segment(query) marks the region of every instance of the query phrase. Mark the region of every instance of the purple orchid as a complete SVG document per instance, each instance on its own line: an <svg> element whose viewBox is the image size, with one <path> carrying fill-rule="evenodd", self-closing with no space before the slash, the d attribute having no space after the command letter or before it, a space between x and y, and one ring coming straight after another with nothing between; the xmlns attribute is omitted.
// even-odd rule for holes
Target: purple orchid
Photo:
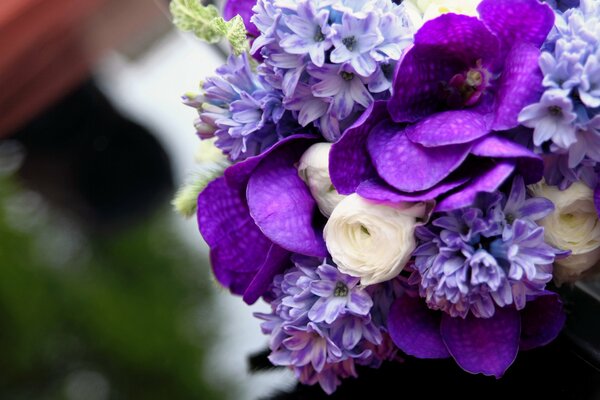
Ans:
<svg viewBox="0 0 600 400"><path fill-rule="evenodd" d="M553 25L554 15L550 7L535 0L483 0L478 9L481 18L452 14L446 14L425 24L416 34L414 46L405 54L396 71L392 98L387 102L375 102L333 147L330 156L330 174L334 185L341 194L357 193L373 201L417 201L437 199L436 211L457 209L472 204L478 192L494 192L517 168L529 184L542 178L543 163L541 158L526 148L508 139L500 133L518 126L518 114L524 107L537 101L542 93L542 74L538 65L541 46Z"/></svg>
<svg viewBox="0 0 600 400"><path fill-rule="evenodd" d="M526 308L519 312L513 307L499 308L492 318L477 318L471 315L465 318L453 317L443 312L430 310L415 294L407 294L397 300L392 307L388 321L388 328L393 341L404 353L419 358L433 359L453 357L460 367L466 371L475 374L479 373L500 378L515 360L519 350L528 350L546 345L557 337L563 326L566 319L559 296L550 292L546 292L527 303Z"/></svg>
<svg viewBox="0 0 600 400"><path fill-rule="evenodd" d="M223 17L227 20L233 19L236 15L240 15L242 18L249 34L254 37L258 37L260 33L257 27L251 22L251 18L253 15L252 9L256 4L257 0L227 0L224 7L223 12Z"/></svg>
<svg viewBox="0 0 600 400"><path fill-rule="evenodd" d="M232 293L244 296L244 301L250 304L254 302L267 291L273 280L289 263L290 252L312 256L325 257L327 253L321 230L314 226L318 212L317 205L305 183L299 177L295 164L304 152L315 140L311 135L293 135L281 141L260 155L235 164L227 169L224 176L210 183L198 198L198 222L200 231L210 248L210 257L213 271L219 283L228 288Z"/></svg>

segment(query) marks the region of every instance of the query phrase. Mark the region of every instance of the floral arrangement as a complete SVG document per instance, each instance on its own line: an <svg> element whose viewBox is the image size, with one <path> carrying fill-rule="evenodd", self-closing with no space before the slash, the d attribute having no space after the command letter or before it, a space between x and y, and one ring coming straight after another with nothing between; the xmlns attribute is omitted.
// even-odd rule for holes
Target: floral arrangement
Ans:
<svg viewBox="0 0 600 400"><path fill-rule="evenodd" d="M200 157L204 162L198 177L181 191L173 204L184 214L197 215L200 232L209 246L213 272L218 283L250 304L262 299L271 305L271 312L257 315L269 340L271 363L291 368L303 384L317 384L331 394L344 378L357 376L356 365L378 368L384 361L400 361L406 356L431 359L452 357L466 372L501 377L521 352L548 344L560 333L565 321L564 305L552 288L593 274L600 260L599 186L600 156L600 3L596 0L566 1L511 0L228 0L222 18L217 9L194 0L173 0L171 8L177 25L212 43L227 39L233 52L215 75L202 81L200 93L183 96L185 103L199 110L195 126L202 143Z"/></svg>

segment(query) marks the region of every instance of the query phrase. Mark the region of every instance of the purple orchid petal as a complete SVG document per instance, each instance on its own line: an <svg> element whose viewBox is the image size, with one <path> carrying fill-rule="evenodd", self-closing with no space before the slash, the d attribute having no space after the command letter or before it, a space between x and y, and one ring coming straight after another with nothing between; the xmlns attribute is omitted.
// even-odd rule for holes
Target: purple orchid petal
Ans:
<svg viewBox="0 0 600 400"><path fill-rule="evenodd" d="M373 126L379 123L386 116L386 102L382 101L378 101L371 105L351 127L346 130L338 142L334 143L330 151L329 161L331 181L336 189L340 194L349 194L354 193L357 187L362 181L377 176L373 167L366 147L367 137Z"/></svg>
<svg viewBox="0 0 600 400"><path fill-rule="evenodd" d="M539 297L532 301L529 301L523 311L521 311L522 327L520 346L521 350L527 350L543 346L549 343L555 339L563 328L566 318L560 297L554 293L548 292L547 295Z"/></svg>
<svg viewBox="0 0 600 400"><path fill-rule="evenodd" d="M449 81L451 77L460 72L465 68L464 64L453 59L451 60L446 57L439 57L434 49L413 46L403 57L395 72L393 88L393 95L387 106L392 119L397 123L415 122L422 118L430 115L436 111L439 105L436 100L439 96L439 87L440 81Z"/></svg>
<svg viewBox="0 0 600 400"><path fill-rule="evenodd" d="M418 123L411 129L407 132L407 136L412 142L420 144L426 147L436 147L448 145L466 143L478 139L490 132L491 122L488 114L483 114L474 110L459 110L442 112L431 116Z"/></svg>
<svg viewBox="0 0 600 400"><path fill-rule="evenodd" d="M450 211L471 205L475 201L476 197L479 192L493 192L497 190L507 178L511 175L515 168L515 162L511 161L503 161L486 170L480 175L474 179L462 189L456 193L439 202L434 210L438 212Z"/></svg>
<svg viewBox="0 0 600 400"><path fill-rule="evenodd" d="M511 129L519 125L518 118L519 113L527 106L539 100L543 91L542 81L543 75L539 65L540 49L524 42L513 47L507 56L504 70L499 82L498 92L496 97L497 101L493 129L498 131Z"/></svg>
<svg viewBox="0 0 600 400"><path fill-rule="evenodd" d="M515 159L520 173L523 177L526 184L531 184L540 181L543 176L544 164L542 158L525 147L521 145L503 137L494 135L490 135L475 143L471 151L472 154L481 157Z"/></svg>
<svg viewBox="0 0 600 400"><path fill-rule="evenodd" d="M449 351L461 368L470 373L479 373L500 378L514 361L518 352L521 327L519 314L514 308L498 308L492 318L479 318L469 315L464 319L451 317L447 314L443 315L441 325L441 335Z"/></svg>
<svg viewBox="0 0 600 400"><path fill-rule="evenodd" d="M198 221L200 232L210 247L212 267L217 279L223 286L227 287L235 294L242 295L253 278L256 272L263 264L272 243L262 233L250 216L242 191L230 188L224 178L219 178L208 185L198 198Z"/></svg>
<svg viewBox="0 0 600 400"><path fill-rule="evenodd" d="M598 215L600 216L600 181L596 186L594 190L594 196L593 194L594 200L594 204Z"/></svg>
<svg viewBox="0 0 600 400"><path fill-rule="evenodd" d="M248 205L250 214L265 236L275 243L290 251L308 256L323 257L327 256L327 250L322 235L322 229L318 229L313 226L313 219L318 210L316 203L304 181L299 177L297 169L294 164L301 157L304 147L286 146L278 149L272 153L270 157L264 159L254 171L248 182L247 193Z"/></svg>
<svg viewBox="0 0 600 400"><path fill-rule="evenodd" d="M378 174L390 185L401 191L414 192L426 190L431 188L440 182L458 168L468 155L471 147L470 143L445 146L436 148L428 148L411 142L408 138L415 126L402 128L388 121L384 121L372 129L366 144Z"/></svg>
<svg viewBox="0 0 600 400"><path fill-rule="evenodd" d="M500 40L502 48L502 56L507 53L514 44L520 42L529 43L536 47L540 47L548 35L554 24L554 14L550 6L544 4L537 0L483 0L478 7L478 11L481 19L484 23Z"/></svg>
<svg viewBox="0 0 600 400"><path fill-rule="evenodd" d="M445 181L426 191L409 193L400 193L395 189L379 179L368 180L361 183L357 189L357 193L362 197L372 201L390 203L411 202L415 202L431 200L456 188L467 182L469 178L459 178L448 182Z"/></svg>
<svg viewBox="0 0 600 400"><path fill-rule="evenodd" d="M446 358L450 355L442 339L440 332L440 323L441 313L428 309L423 299L404 295L395 301L391 308L388 319L388 330L393 342L405 353L420 358L433 359Z"/></svg>
<svg viewBox="0 0 600 400"><path fill-rule="evenodd" d="M225 178L228 184L232 187L239 187L247 184L248 180L253 172L263 159L267 158L272 153L282 147L287 146L289 143L296 142L295 146L307 148L315 141L315 136L308 134L295 134L283 139L259 155L251 157L241 162L234 164L225 170Z"/></svg>
<svg viewBox="0 0 600 400"><path fill-rule="evenodd" d="M269 289L273 282L274 277L282 272L289 265L290 253L286 250L275 244L272 244L266 257L265 261L256 274L244 292L243 299L247 304L253 304Z"/></svg>

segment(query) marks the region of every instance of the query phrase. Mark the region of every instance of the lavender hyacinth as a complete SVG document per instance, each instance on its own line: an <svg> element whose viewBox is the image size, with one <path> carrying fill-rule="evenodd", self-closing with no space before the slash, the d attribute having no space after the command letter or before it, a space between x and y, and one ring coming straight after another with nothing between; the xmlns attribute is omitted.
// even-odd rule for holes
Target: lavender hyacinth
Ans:
<svg viewBox="0 0 600 400"><path fill-rule="evenodd" d="M189 95L184 97L185 103L199 110L199 117L194 124L201 139L216 137L216 145L233 161L241 160L261 153L280 139L294 132L294 130L277 128L290 119L285 117L281 92L271 86L262 78L252 71L247 55L236 56L231 55L226 64L217 70L217 76L209 78L202 84L202 94L197 96Z"/></svg>
<svg viewBox="0 0 600 400"><path fill-rule="evenodd" d="M534 222L553 211L553 203L544 198L527 198L522 178L516 177L508 198L500 192L480 194L473 206L443 214L424 227L417 230L416 235L422 244L414 252L416 270L411 277L411 282L419 285L420 295L425 298L430 308L447 312L450 316L466 318L469 312L480 318L491 318L498 307L514 306L518 311L523 309L529 295L539 295L544 293L545 286L552 278L552 264L557 256L563 253L544 242L544 229Z"/></svg>
<svg viewBox="0 0 600 400"><path fill-rule="evenodd" d="M600 4L595 0L582 0L577 8L568 8L576 6L578 2L560 2L561 9L566 9L565 14L557 13L554 31L550 35L544 46L545 50L540 59L540 66L544 75L543 84L546 90L540 101L525 108L519 116L519 121L524 125L534 129L534 143L539 152L549 152L558 155L562 160L558 163L551 163L545 172L548 183L566 188L583 174L589 174L590 170L600 161Z"/></svg>
<svg viewBox="0 0 600 400"><path fill-rule="evenodd" d="M396 352L385 332L385 328L371 319L373 303L370 293L376 293L376 288L371 288L370 292L358 286L359 279L343 274L334 266L313 258L294 256L295 266L274 279L273 290L272 313L266 314L257 313L256 316L264 321L261 326L264 333L270 335L270 347L272 352L269 358L272 364L292 367L300 381L306 384L319 383L327 393L332 393L340 383L340 379L356 375L355 364L377 366L385 359L394 359ZM388 307L395 299L390 299L382 305ZM384 298L387 290L378 295Z"/></svg>
<svg viewBox="0 0 600 400"><path fill-rule="evenodd" d="M265 62L259 69L265 80L282 91L284 108L293 111L303 127L313 125L319 129L328 141L336 141L344 129L351 125L374 100L374 94L379 98L389 97L394 66L401 57L403 50L411 44L414 31L404 7L389 0L363 1L335 0L307 0L291 1L259 0L254 10L253 21L261 33L254 43L251 51L262 56Z"/></svg>

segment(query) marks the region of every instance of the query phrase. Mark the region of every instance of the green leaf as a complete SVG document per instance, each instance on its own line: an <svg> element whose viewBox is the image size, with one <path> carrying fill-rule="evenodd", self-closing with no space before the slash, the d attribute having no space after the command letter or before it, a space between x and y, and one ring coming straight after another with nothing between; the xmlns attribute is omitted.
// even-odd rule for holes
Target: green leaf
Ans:
<svg viewBox="0 0 600 400"><path fill-rule="evenodd" d="M238 55L248 50L247 32L243 21L241 17L237 16L229 21L224 20L215 6L211 5L203 6L199 0L172 0L170 4L170 10L174 20L174 24L182 31L191 31L199 38L209 43L217 43L223 39L227 39L233 49L234 54Z"/></svg>

